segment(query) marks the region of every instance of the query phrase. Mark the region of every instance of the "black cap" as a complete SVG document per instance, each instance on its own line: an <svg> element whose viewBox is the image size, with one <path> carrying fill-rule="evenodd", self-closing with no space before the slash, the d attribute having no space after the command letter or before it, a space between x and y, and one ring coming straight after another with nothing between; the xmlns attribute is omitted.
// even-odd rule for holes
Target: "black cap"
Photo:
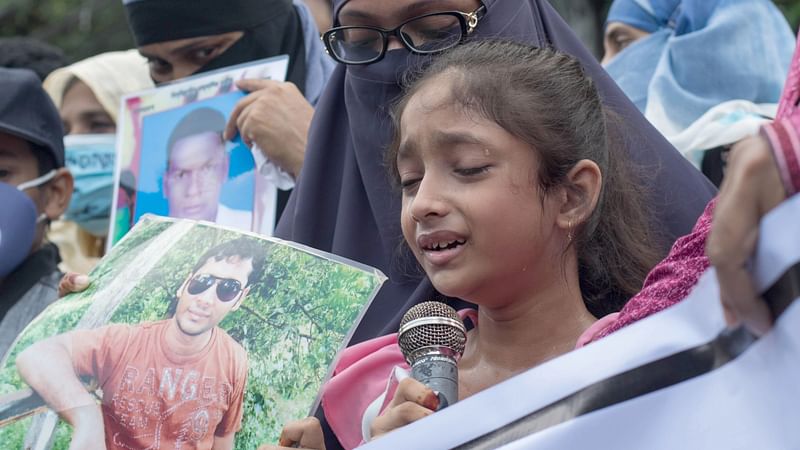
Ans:
<svg viewBox="0 0 800 450"><path fill-rule="evenodd" d="M59 113L48 95L43 88L39 79L34 72L26 69L14 69L0 68L0 131L19 137L37 146L48 153L53 157L56 168L64 167L65 157L63 142L63 128Z"/></svg>

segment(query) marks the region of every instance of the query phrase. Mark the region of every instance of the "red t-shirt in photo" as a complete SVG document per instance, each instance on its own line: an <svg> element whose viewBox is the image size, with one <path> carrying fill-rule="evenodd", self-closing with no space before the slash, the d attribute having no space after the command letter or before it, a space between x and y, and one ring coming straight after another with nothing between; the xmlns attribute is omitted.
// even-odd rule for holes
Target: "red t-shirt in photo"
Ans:
<svg viewBox="0 0 800 450"><path fill-rule="evenodd" d="M215 436L224 436L241 428L242 406L247 374L247 356L245 350L220 328L215 327L208 345L195 355L179 356L166 347L164 336L170 320L133 325L115 324L91 330L75 331L72 341L73 362L76 373L96 378L102 391L102 408L104 420L106 444L109 449L211 449Z"/></svg>

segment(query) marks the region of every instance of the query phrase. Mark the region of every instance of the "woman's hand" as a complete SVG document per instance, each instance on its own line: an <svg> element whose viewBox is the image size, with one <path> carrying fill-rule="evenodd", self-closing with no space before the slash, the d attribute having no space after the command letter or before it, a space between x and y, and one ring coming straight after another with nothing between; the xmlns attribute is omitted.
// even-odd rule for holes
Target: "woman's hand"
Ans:
<svg viewBox="0 0 800 450"><path fill-rule="evenodd" d="M759 233L759 223L762 217L786 198L786 193L768 142L763 136L754 136L740 141L731 150L726 173L715 210L712 228L707 244L707 254L716 269L722 303L728 325L735 325L742 323L759 336L764 333L772 326L771 314L766 304L757 294L750 274L746 269L747 262L754 252Z"/></svg>
<svg viewBox="0 0 800 450"><path fill-rule="evenodd" d="M259 79L250 79L237 82L237 87L250 93L238 102L231 115L224 134L226 140L232 139L238 130L244 142L250 147L255 142L268 159L296 178L303 164L308 131L314 110L298 89L293 83Z"/></svg>
<svg viewBox="0 0 800 450"><path fill-rule="evenodd" d="M58 292L59 298L63 297L71 293L80 292L88 288L90 281L88 275L69 272L64 275L60 281L58 287Z"/></svg>
<svg viewBox="0 0 800 450"><path fill-rule="evenodd" d="M325 450L324 438L321 426L318 420L314 417L308 417L300 420L290 422L284 426L280 437L278 446L265 444L259 447L258 450L275 450L291 448L300 448L310 450Z"/></svg>
<svg viewBox="0 0 800 450"><path fill-rule="evenodd" d="M439 400L435 392L415 379L409 377L404 379L400 382L392 400L385 410L377 417L373 421L370 427L371 438L375 438L432 414L439 407Z"/></svg>

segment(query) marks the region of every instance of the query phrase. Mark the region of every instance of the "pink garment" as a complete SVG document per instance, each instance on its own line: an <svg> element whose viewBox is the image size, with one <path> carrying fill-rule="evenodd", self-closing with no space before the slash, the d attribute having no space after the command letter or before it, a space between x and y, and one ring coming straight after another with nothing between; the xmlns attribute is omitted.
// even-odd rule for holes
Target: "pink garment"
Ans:
<svg viewBox="0 0 800 450"><path fill-rule="evenodd" d="M789 72L781 99L776 117L780 119L792 116L797 117L795 113L798 108L798 100L800 100L800 32L799 34L796 49L791 63Z"/></svg>
<svg viewBox="0 0 800 450"><path fill-rule="evenodd" d="M335 367L332 378L323 386L322 406L328 423L341 444L347 450L357 447L363 442L362 422L366 411L381 395L386 394L377 412L382 411L392 400L395 390L393 371L398 367L405 370L411 370L398 346L397 333L369 340L345 349ZM458 312L462 319L468 319L477 327L477 311L466 309Z"/></svg>
<svg viewBox="0 0 800 450"><path fill-rule="evenodd" d="M773 151L783 183L788 195L793 195L800 190L800 111L797 106L800 99L800 33L797 46L779 107L776 121L772 124L762 127L762 131L772 145Z"/></svg>
<svg viewBox="0 0 800 450"><path fill-rule="evenodd" d="M594 341L639 320L669 307L684 299L690 292L710 264L705 252L706 241L711 228L713 211L716 204L716 198L709 203L690 234L679 238L672 247L667 257L651 270L644 282L642 290L627 302L614 321L604 328L597 331L589 341Z"/></svg>

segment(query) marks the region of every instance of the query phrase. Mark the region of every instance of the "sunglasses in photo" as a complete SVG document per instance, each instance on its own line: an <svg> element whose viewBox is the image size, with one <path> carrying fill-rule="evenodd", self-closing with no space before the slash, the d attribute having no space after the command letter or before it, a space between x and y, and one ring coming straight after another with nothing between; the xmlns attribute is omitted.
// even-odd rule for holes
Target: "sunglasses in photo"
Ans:
<svg viewBox="0 0 800 450"><path fill-rule="evenodd" d="M219 300L226 303L234 300L242 293L243 289L241 284L238 280L218 277L208 274L197 274L191 278L187 287L187 292L192 295L197 295L203 293L216 284L216 295Z"/></svg>

